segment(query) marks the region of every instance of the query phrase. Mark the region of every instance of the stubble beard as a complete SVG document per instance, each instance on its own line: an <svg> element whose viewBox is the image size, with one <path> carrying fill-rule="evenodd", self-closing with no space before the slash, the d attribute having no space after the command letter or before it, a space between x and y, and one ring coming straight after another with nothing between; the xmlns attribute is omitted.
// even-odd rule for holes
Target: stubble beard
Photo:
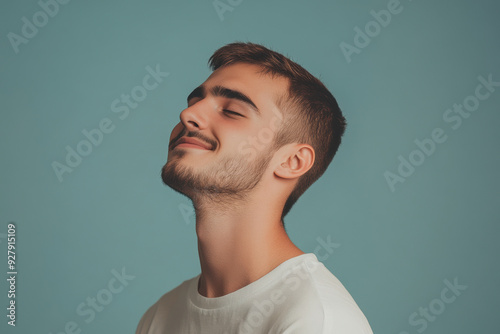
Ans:
<svg viewBox="0 0 500 334"><path fill-rule="evenodd" d="M174 190L188 197L195 203L202 199L207 199L213 202L231 204L230 200L236 200L243 201L248 193L258 185L273 156L274 150L271 148L261 153L254 161L247 162L247 156L241 155L237 156L226 156L210 168L197 171L193 167L183 165L181 160L186 152L178 152L162 167L161 176L164 184L170 187Z"/></svg>

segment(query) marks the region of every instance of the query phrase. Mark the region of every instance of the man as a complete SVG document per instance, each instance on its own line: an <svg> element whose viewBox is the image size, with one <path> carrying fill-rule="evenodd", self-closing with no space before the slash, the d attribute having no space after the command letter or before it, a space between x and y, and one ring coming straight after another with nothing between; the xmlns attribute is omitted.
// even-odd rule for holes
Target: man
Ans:
<svg viewBox="0 0 500 334"><path fill-rule="evenodd" d="M340 144L346 123L335 99L322 83L300 66L280 54L254 43L231 43L217 50L208 60L213 72L205 82L193 90L187 99L188 106L180 113L180 120L171 133L167 162L162 169L162 180L168 186L191 199L195 210L201 274L184 282L164 295L146 311L139 322L136 333L231 333L372 333L368 322L348 292L332 273L311 253L305 253L293 244L285 231L283 218L303 192L324 173Z"/></svg>

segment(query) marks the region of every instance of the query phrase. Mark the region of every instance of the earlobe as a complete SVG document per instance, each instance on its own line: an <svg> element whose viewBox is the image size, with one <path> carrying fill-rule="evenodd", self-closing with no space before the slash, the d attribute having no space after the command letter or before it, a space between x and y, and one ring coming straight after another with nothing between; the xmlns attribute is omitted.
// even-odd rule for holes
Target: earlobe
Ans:
<svg viewBox="0 0 500 334"><path fill-rule="evenodd" d="M315 159L315 154L314 150L310 145L306 144L302 144L295 146L292 151L288 150L287 154L284 155L285 159L274 171L275 175L282 178L290 179L297 178L304 174L313 166Z"/></svg>

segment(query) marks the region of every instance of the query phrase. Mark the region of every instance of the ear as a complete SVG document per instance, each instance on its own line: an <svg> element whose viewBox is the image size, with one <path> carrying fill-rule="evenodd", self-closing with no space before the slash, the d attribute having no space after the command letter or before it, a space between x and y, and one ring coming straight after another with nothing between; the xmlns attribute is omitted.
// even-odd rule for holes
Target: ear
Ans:
<svg viewBox="0 0 500 334"><path fill-rule="evenodd" d="M315 152L311 145L305 144L294 144L286 149L282 155L282 160L279 165L279 166L275 168L274 172L276 176L287 179L299 178L300 176L304 174L313 166L315 159Z"/></svg>

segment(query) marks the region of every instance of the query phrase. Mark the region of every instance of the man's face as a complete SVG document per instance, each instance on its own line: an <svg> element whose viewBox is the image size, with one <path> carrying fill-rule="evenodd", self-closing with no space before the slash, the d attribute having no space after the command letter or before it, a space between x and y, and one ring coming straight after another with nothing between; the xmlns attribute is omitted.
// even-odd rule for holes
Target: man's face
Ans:
<svg viewBox="0 0 500 334"><path fill-rule="evenodd" d="M275 134L281 126L283 116L275 104L278 97L286 93L288 86L288 79L258 73L261 69L255 65L241 63L220 68L212 73L208 79L188 96L188 107L181 112L180 121L171 132L167 163L162 169L162 179L165 184L193 199L193 196L225 194L230 195L241 195L257 186L274 154L271 150ZM186 143L175 146L180 137L201 141L206 148Z"/></svg>

